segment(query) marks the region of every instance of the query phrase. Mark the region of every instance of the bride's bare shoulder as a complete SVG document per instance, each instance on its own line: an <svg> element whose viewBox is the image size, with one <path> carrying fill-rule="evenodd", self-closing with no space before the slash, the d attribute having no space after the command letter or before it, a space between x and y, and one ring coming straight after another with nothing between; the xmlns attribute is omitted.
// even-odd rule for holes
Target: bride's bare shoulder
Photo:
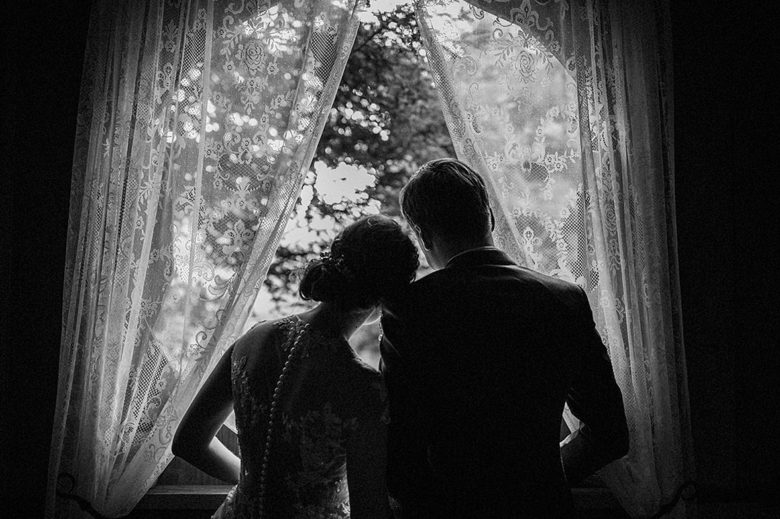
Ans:
<svg viewBox="0 0 780 519"><path fill-rule="evenodd" d="M289 325L289 318L281 318L279 319L261 321L255 324L238 339L235 344L233 349L234 353L247 353L261 349L266 345L276 343L281 335L283 330Z"/></svg>

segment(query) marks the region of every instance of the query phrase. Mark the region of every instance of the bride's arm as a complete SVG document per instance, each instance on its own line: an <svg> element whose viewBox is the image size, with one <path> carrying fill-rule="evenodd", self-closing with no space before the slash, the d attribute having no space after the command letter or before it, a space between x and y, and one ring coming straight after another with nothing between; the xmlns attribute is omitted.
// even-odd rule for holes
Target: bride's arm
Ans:
<svg viewBox="0 0 780 519"><path fill-rule="evenodd" d="M233 409L233 400L231 384L231 360L232 345L225 353L195 397L185 414L174 436L172 447L173 453L211 476L234 484L238 483L240 472L240 459L215 437L215 436Z"/></svg>

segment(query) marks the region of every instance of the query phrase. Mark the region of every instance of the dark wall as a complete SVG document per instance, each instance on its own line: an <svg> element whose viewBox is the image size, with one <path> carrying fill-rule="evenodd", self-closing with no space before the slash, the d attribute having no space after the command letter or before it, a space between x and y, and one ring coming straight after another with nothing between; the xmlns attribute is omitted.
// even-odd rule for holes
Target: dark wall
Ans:
<svg viewBox="0 0 780 519"><path fill-rule="evenodd" d="M765 494L778 483L776 433L769 423L777 415L778 333L777 262L778 254L776 196L771 187L778 170L769 128L777 124L768 105L772 97L766 69L774 64L768 45L775 40L768 16L748 17L706 1L677 2L672 11L674 28L677 197L681 272L694 438L703 497L728 499ZM39 517L42 511L56 385L60 326L60 309L70 171L81 66L88 17L88 2L73 2L64 7L23 7L30 12L4 17L4 59L2 128L3 160L2 217L3 304L1 356L2 377L3 491L14 491L1 502L24 507L23 517ZM10 275L5 273L10 250L13 254ZM17 24L17 19L36 20L28 24Z"/></svg>
<svg viewBox="0 0 780 519"><path fill-rule="evenodd" d="M10 228L10 247L13 253L10 275L3 271L3 314L0 328L11 332L2 342L3 397L2 430L11 437L2 442L3 489L5 495L0 503L0 514L4 517L41 517L43 513L48 457L57 381L65 239L68 211L71 167L79 87L88 19L89 1L63 3L16 2L13 11L3 15L3 107L0 116L3 120L2 143L7 149L2 155L2 193L12 193L10 222L4 218L2 230L5 239Z"/></svg>
<svg viewBox="0 0 780 519"><path fill-rule="evenodd" d="M672 2L675 65L674 72L677 215L684 325L694 437L700 486L707 498L760 496L779 486L776 434L778 362L778 259L777 160L773 158L776 138L772 138L773 112L769 104L776 91L769 79L768 69L776 62L771 47L777 48L777 29L755 4L741 12L732 4L706 1Z"/></svg>

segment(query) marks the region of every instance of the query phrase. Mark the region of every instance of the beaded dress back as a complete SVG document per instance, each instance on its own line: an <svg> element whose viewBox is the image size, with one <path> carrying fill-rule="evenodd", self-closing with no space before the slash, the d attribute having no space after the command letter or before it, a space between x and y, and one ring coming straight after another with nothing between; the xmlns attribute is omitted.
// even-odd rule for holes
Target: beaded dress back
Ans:
<svg viewBox="0 0 780 519"><path fill-rule="evenodd" d="M232 354L231 375L242 468L240 482L223 507L218 517L257 518L350 518L350 508L346 461L352 435L364 420L381 421L385 411L383 388L379 374L361 362L344 339L322 335L295 316L274 322L263 343L235 349Z"/></svg>

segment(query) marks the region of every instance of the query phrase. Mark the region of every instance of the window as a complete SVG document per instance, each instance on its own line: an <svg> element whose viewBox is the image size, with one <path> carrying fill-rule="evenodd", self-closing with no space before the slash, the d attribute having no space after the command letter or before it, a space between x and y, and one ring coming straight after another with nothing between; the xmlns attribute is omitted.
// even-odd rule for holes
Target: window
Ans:
<svg viewBox="0 0 780 519"><path fill-rule="evenodd" d="M346 222L363 215L381 212L400 217L398 196L401 188L418 167L429 160L456 155L441 111L434 81L427 67L425 55L412 5L401 5L392 9L379 10L363 19L326 127L320 140L314 160L265 282L246 325L300 311L310 304L297 298L298 273L325 248ZM174 459L142 505L154 508L156 495L184 507L214 509L229 488L222 482L203 474L179 459ZM550 160L575 161L568 154L565 116L547 113L547 126L535 126L542 114L520 113L519 118L533 122L533 128L526 129L531 142L538 132L546 139ZM362 327L350 341L357 353L370 365L379 367L379 325ZM591 490L580 490L575 497L587 509L616 509L614 499L598 480L590 479ZM534 237L545 235L546 221L535 213L522 215L526 220L526 246L556 248L556 244ZM551 178L525 158L526 176L536 189L553 190ZM545 77L553 84L545 84L543 77L530 86L563 92L567 90L565 70ZM217 437L238 454L236 434L224 426ZM575 191L576 185L556 185L556 200L564 198L560 193ZM420 277L429 271L425 258L421 255ZM568 435L569 429L562 422L561 439ZM551 254L535 251L537 257L557 257ZM577 229L563 229L570 234L577 234Z"/></svg>

